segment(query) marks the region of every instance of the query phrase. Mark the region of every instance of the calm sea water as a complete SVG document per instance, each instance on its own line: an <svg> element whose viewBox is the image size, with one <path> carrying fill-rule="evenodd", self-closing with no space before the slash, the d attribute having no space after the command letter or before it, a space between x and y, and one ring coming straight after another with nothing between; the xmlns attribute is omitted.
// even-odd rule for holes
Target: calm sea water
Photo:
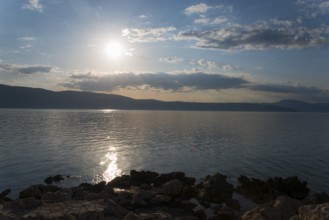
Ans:
<svg viewBox="0 0 329 220"><path fill-rule="evenodd" d="M263 113L154 111L68 110L17 110L1 109L0 114L0 191L10 187L15 193L32 184L41 183L48 175L68 174L74 177L70 180L75 182L109 180L115 176L127 173L132 169L143 170L152 170L160 172L185 171L188 175L200 178L215 172L220 172L228 176L230 182L236 183L236 178L241 174L259 178L298 175L302 180L307 180L313 191L328 191L329 181L329 114L307 113Z"/></svg>

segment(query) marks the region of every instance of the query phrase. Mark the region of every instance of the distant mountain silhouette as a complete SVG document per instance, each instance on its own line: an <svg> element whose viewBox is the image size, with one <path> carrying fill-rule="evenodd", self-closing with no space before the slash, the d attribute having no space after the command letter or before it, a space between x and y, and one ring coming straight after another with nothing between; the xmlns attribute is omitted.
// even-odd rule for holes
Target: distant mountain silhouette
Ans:
<svg viewBox="0 0 329 220"><path fill-rule="evenodd" d="M43 89L2 85L0 83L0 108L30 108L53 109L112 109L147 110L181 110L204 111L255 111L278 112L288 112L295 111L295 109L288 106L281 106L280 103L272 104L240 103L208 103L186 102L167 102L156 100L138 100L118 95L108 94L103 94L88 92L68 91L56 92Z"/></svg>
<svg viewBox="0 0 329 220"><path fill-rule="evenodd" d="M297 111L302 112L329 112L329 103L314 103L314 104L296 100L283 100L272 104L274 105L287 108L294 109Z"/></svg>

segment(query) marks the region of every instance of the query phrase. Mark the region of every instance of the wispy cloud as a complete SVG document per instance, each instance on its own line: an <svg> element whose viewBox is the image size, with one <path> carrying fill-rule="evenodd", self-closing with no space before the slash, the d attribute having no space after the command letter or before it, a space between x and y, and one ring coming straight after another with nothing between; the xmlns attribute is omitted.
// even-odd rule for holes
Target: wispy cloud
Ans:
<svg viewBox="0 0 329 220"><path fill-rule="evenodd" d="M176 64L181 63L185 60L183 58L175 56L171 56L173 57L168 57L160 58L159 61L162 62L173 64Z"/></svg>
<svg viewBox="0 0 329 220"><path fill-rule="evenodd" d="M5 72L12 73L29 74L42 73L46 73L50 72L53 68L54 67L46 66L41 66L29 65L31 66L25 65L20 65L4 64L0 64L0 70Z"/></svg>
<svg viewBox="0 0 329 220"><path fill-rule="evenodd" d="M204 3L200 3L198 4L192 5L186 8L185 8L183 12L187 15L198 14L203 14L207 13L210 9L220 9L225 11L226 12L233 12L233 6L231 5L226 5L220 4L212 6L208 5Z"/></svg>
<svg viewBox="0 0 329 220"><path fill-rule="evenodd" d="M184 10L184 13L188 15L194 14L198 14L205 13L211 8L213 7L206 5L208 4L202 3L198 3L200 4L192 5L188 7Z"/></svg>
<svg viewBox="0 0 329 220"><path fill-rule="evenodd" d="M139 89L151 88L170 91L175 91L177 92L187 90L208 90L210 89L217 90L242 87L247 81L242 78L230 77L218 74L209 74L198 72L199 73L183 74L155 73L145 73L137 74L131 73L109 74L100 76L89 74L91 73L76 75L72 75L72 79L70 83L61 85L65 87L90 91L111 91L122 88Z"/></svg>
<svg viewBox="0 0 329 220"><path fill-rule="evenodd" d="M228 22L228 19L226 17L220 16L219 16L215 18L211 18L202 16L203 17L200 17L194 20L194 23L198 24L207 25L215 25L222 24Z"/></svg>
<svg viewBox="0 0 329 220"><path fill-rule="evenodd" d="M28 3L23 5L22 8L25 9L35 11L42 13L44 8L42 4L40 4L39 0L28 0Z"/></svg>
<svg viewBox="0 0 329 220"><path fill-rule="evenodd" d="M329 27L324 25L312 29L301 26L293 26L292 28L290 21L272 20L268 21L262 21L247 25L235 25L228 27L210 29L205 31L199 30L191 30L180 33L177 37L177 39L182 39L197 40L195 47L209 49L216 49L233 51L236 50L262 50L270 48L289 49L298 49L312 47L318 47L327 44L329 41L328 34L329 36Z"/></svg>
<svg viewBox="0 0 329 220"><path fill-rule="evenodd" d="M177 30L176 29L176 28L172 26L168 26L170 27L152 28L146 28L142 29L132 28L126 28L122 30L122 36L127 38L130 42L153 42L164 41L173 39L173 35L172 32Z"/></svg>
<svg viewBox="0 0 329 220"><path fill-rule="evenodd" d="M27 37L22 37L18 38L18 40L23 41L34 41L37 39L35 37L25 36Z"/></svg>
<svg viewBox="0 0 329 220"><path fill-rule="evenodd" d="M297 0L296 3L299 6L301 6L305 13L308 17L314 18L320 15L324 15L329 13L329 1L327 0Z"/></svg>

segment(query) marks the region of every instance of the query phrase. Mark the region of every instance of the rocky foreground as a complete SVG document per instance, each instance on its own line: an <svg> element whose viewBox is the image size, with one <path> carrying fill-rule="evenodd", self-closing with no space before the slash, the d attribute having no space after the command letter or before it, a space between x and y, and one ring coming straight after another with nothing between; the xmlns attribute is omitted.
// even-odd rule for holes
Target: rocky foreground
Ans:
<svg viewBox="0 0 329 220"><path fill-rule="evenodd" d="M208 219L215 220L233 220L237 219L248 220L314 220L329 219L329 196L324 193L309 195L309 190L306 182L302 182L296 177L281 178L279 177L271 178L266 181L240 176L238 180L240 184L236 188L226 181L226 176L218 173L206 177L196 184L195 178L185 176L184 172L176 172L161 174L149 171L136 171L132 170L130 174L117 177L110 182L101 182L94 185L86 183L70 188L60 188L52 184L68 177L58 175L44 179L46 184L34 185L20 192L19 198L13 200L8 197L10 190L6 190L0 193L0 220L33 219L87 220L110 219L139 220L151 220L155 219L168 220L174 219L187 220L204 220ZM258 204L255 208L244 212L240 211L241 207L238 200L233 199L233 193L238 193Z"/></svg>

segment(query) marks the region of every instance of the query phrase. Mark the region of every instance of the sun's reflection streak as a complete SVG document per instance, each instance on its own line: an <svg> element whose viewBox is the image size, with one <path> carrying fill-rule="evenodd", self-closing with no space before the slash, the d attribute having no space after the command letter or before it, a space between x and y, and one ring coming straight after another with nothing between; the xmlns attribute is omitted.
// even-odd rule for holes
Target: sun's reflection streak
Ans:
<svg viewBox="0 0 329 220"><path fill-rule="evenodd" d="M115 147L110 147L109 150L110 151L106 153L105 158L104 160L100 162L100 165L103 166L107 165L107 167L105 171L103 172L102 176L104 181L110 181L116 177L122 175L122 171L118 166L118 156Z"/></svg>

